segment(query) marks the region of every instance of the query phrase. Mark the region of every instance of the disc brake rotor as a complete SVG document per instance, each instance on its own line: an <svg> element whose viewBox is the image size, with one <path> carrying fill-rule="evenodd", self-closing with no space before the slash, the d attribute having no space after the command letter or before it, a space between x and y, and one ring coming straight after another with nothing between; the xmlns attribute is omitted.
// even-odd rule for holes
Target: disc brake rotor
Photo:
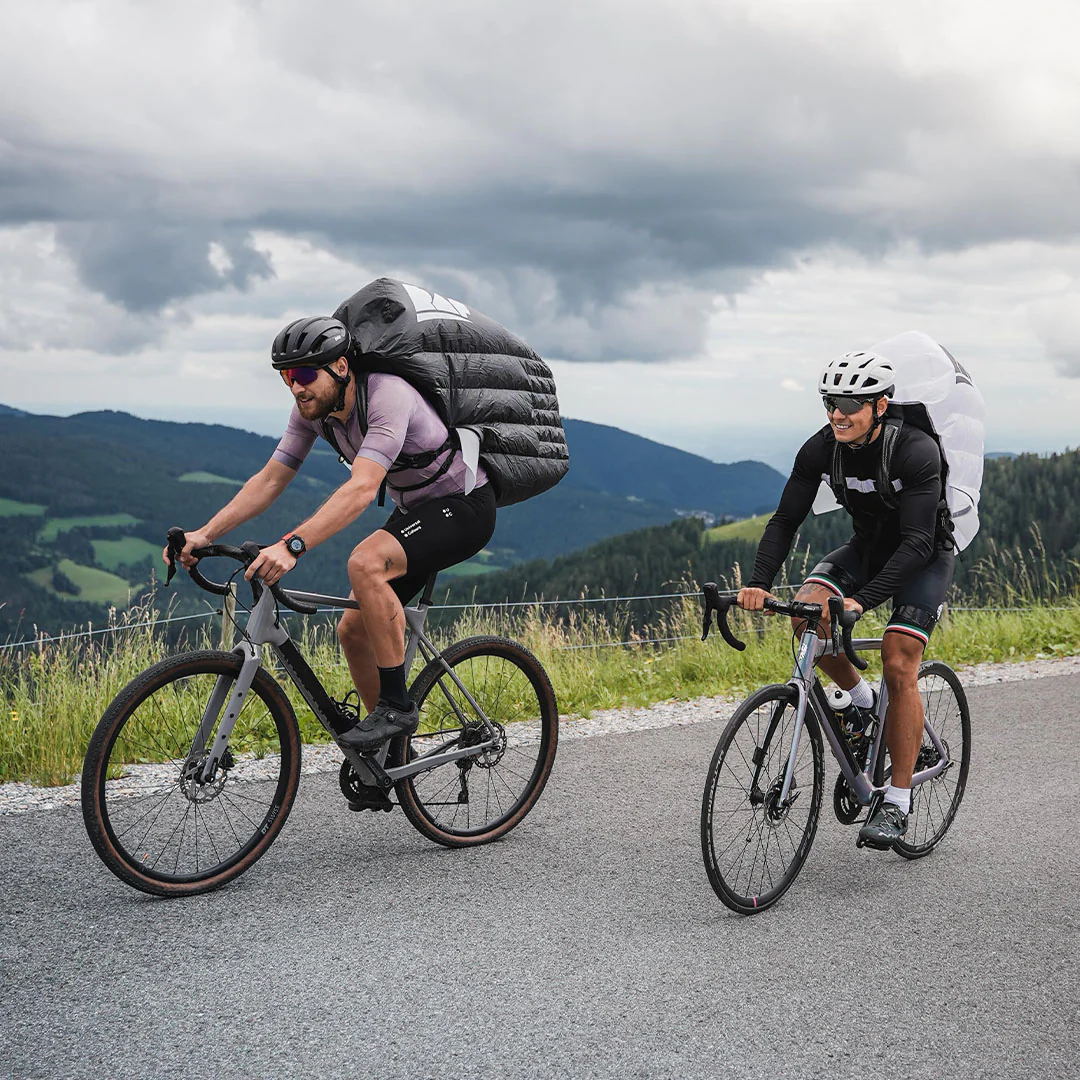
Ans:
<svg viewBox="0 0 1080 1080"><path fill-rule="evenodd" d="M180 786L183 793L188 800L195 803L205 803L217 798L225 784L229 770L234 766L235 760L230 749L226 748L225 752L220 760L213 776L209 782L201 783L198 778L209 755L209 751L204 751L196 760L186 764L180 778Z"/></svg>

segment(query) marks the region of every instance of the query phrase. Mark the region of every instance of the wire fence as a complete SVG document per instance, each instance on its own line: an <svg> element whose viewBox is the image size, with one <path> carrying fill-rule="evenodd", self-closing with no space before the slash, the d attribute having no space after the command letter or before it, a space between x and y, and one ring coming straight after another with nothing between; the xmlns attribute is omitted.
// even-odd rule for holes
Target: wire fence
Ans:
<svg viewBox="0 0 1080 1080"><path fill-rule="evenodd" d="M606 604L679 600L700 596L700 590L633 596L612 596L565 598L458 604L431 604L430 611L501 610L528 608L565 607ZM65 631L51 636L40 635L20 641L0 644L0 651L42 647L48 644L73 642L78 640L214 617L233 621L233 613L225 606L199 613L116 625L94 629ZM651 645L696 639L696 634L659 638L638 638L563 646L559 648L569 651L588 649ZM1032 607L1016 606L949 606L949 612L1016 612L1031 611ZM1065 605L1046 605L1039 608L1048 611L1067 611L1075 608ZM323 615L340 613L341 608L321 607L314 614ZM795 585L777 586L774 591L790 591L800 587ZM763 628L751 628L748 632L763 633Z"/></svg>

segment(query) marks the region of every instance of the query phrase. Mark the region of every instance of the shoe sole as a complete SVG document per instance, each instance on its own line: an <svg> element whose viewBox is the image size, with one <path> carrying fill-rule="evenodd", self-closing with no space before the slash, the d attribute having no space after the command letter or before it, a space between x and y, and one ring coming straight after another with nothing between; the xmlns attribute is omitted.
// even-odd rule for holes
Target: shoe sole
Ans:
<svg viewBox="0 0 1080 1080"><path fill-rule="evenodd" d="M856 845L860 849L866 847L876 850L891 850L894 845L898 840L902 840L904 836L900 836L892 840L882 840L867 838L860 836Z"/></svg>

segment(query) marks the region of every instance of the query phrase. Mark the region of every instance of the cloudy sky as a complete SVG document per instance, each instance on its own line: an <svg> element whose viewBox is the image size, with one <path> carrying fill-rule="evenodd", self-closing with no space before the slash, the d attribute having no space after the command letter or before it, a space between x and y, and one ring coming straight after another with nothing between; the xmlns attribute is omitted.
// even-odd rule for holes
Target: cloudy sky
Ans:
<svg viewBox="0 0 1080 1080"><path fill-rule="evenodd" d="M44 413L108 407L169 419L215 419L274 434L283 425L289 399L267 362L274 333L296 315L328 312L363 283L383 273L419 283L469 303L517 331L553 364L565 414L634 430L724 461L754 456L786 469L796 445L822 420L813 381L829 357L914 328L938 338L971 369L989 404L989 449L1046 450L1080 445L1080 64L1080 6L1075 1L667 0L663 5L626 0L192 0L181 6L112 0L41 0L4 6L0 29L0 402Z"/></svg>

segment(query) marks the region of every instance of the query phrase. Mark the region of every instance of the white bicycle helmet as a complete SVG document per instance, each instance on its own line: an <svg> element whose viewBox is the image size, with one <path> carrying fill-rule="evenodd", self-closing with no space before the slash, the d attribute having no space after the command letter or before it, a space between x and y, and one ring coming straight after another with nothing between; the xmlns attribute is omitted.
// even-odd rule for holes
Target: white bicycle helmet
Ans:
<svg viewBox="0 0 1080 1080"><path fill-rule="evenodd" d="M848 352L830 361L823 370L819 382L819 394L837 397L858 397L869 398L881 395L888 396L894 392L894 374L891 362L872 352Z"/></svg>

